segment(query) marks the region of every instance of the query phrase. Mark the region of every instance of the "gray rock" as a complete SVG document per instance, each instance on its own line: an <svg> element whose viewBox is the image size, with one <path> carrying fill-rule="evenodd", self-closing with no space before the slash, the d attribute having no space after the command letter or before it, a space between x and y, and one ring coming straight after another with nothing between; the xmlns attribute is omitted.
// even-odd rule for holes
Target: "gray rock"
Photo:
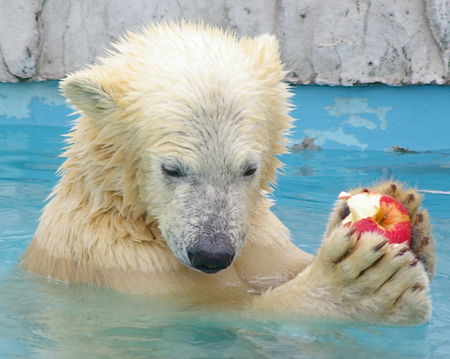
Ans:
<svg viewBox="0 0 450 359"><path fill-rule="evenodd" d="M202 0L138 0L131 2L115 0L0 0L0 81L7 82L63 78L66 74L94 63L97 57L105 55L107 49L111 49L110 42L125 34L126 30L137 31L142 26L153 21L185 18L204 21L233 30L239 35L254 36L263 33L275 33L279 40L283 60L289 71L288 80L294 83L307 84L350 85L372 83L383 83L393 85L412 84L449 83L450 45L450 0L342 0L338 1L330 0L255 0L243 2L236 0L212 1Z"/></svg>

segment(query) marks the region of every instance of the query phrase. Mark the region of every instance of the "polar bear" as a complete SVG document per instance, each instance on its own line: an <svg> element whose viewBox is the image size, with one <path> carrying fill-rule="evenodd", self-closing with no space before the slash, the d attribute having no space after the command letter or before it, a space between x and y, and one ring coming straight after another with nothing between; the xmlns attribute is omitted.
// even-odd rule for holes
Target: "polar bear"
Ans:
<svg viewBox="0 0 450 359"><path fill-rule="evenodd" d="M271 211L268 197L281 164L277 156L286 152L287 136L292 125L290 97L276 39L269 35L239 39L232 33L199 23L178 22L153 25L136 34L129 33L100 64L68 76L61 84L62 91L80 115L69 135L64 164L59 168L62 176L45 208L34 237L23 257L24 269L61 280L103 286L130 293L157 295L172 295L235 303L264 310L384 323L413 324L426 322L430 315L429 283L434 271L434 248L427 212L419 210L420 194L397 183L383 183L373 189L393 195L405 204L412 219L414 238L411 250L403 246L390 246L380 234L366 233L358 240L356 234L341 225L347 209L344 203L338 201L317 256L303 252L292 243L288 230Z"/></svg>

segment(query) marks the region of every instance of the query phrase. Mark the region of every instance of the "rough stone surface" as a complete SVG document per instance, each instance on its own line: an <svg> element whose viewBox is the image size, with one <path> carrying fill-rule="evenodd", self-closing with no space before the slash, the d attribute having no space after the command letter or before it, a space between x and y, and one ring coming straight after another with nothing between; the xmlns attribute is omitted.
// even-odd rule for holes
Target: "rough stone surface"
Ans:
<svg viewBox="0 0 450 359"><path fill-rule="evenodd" d="M450 58L450 0L277 0L255 0L243 2L236 0L211 1L203 0L139 0L129 1L107 0L0 0L0 81L11 82L62 78L66 74L95 62L96 57L103 56L110 43L128 30L137 31L141 26L156 20L187 18L206 21L235 31L240 35L253 36L267 32L276 34L280 42L283 60L290 71L288 79L294 83L309 84L351 85L370 83L384 83L393 85L412 84L449 84Z"/></svg>
<svg viewBox="0 0 450 359"><path fill-rule="evenodd" d="M42 0L0 0L0 52L1 56L0 65L0 80L13 82L33 78L36 74L37 69L36 62L40 52L39 46L40 40L40 34L38 30L38 20L42 6Z"/></svg>
<svg viewBox="0 0 450 359"><path fill-rule="evenodd" d="M426 0L426 5L427 17L432 33L441 53L440 56L442 58L443 64L447 74L448 74L450 63L450 0Z"/></svg>

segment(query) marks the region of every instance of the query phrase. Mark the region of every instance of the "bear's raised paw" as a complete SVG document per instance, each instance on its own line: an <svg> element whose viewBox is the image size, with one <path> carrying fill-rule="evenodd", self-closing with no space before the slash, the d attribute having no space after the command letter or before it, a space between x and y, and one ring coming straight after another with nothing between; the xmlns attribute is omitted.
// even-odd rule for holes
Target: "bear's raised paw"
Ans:
<svg viewBox="0 0 450 359"><path fill-rule="evenodd" d="M369 188L359 188L349 191L351 195L364 192L375 192L387 194L402 203L411 218L412 232L412 239L410 248L412 252L423 265L427 273L429 279L432 280L435 270L435 250L434 241L431 232L431 228L430 219L427 211L420 208L422 201L422 196L417 190L410 188L405 188L401 183L390 181L386 181ZM330 218L325 237L330 235L332 230L341 225L343 219L348 215L349 211L348 207L345 201L340 200L336 204L335 208Z"/></svg>

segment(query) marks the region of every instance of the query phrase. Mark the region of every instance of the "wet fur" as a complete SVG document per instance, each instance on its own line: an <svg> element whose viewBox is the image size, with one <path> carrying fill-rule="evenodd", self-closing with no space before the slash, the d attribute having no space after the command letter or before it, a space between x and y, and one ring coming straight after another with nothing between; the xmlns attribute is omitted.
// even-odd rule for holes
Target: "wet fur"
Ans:
<svg viewBox="0 0 450 359"><path fill-rule="evenodd" d="M285 76L275 38L265 35L252 39L238 39L233 35L205 25L181 22L155 25L129 37L116 45L117 51L99 65L71 75L61 84L64 93L81 114L68 138L69 145L64 155L66 159L60 170L62 177L45 208L33 240L24 255L21 264L27 270L61 280L103 286L134 294L183 296L216 302L231 301L236 304L266 310L332 318L352 319L382 323L415 324L426 322L431 314L431 303L428 293L435 266L434 246L427 212L419 209L421 197L414 189L405 189L398 183L382 183L369 190L387 192L404 203L412 218L414 239L410 250L401 246L391 247L379 234L364 234L359 240L340 223L346 212L345 204L338 202L331 216L325 236L316 257L297 248L291 241L289 231L270 210L271 203L266 196L281 165L276 155L286 152L286 136L292 125L287 84L281 82ZM233 248L237 255L230 267L216 274L205 274L191 268L186 253L193 246L207 242L210 247L216 240ZM184 172L182 179L166 177L163 170L165 165ZM257 164L257 171L251 176L245 176L246 169Z"/></svg>

